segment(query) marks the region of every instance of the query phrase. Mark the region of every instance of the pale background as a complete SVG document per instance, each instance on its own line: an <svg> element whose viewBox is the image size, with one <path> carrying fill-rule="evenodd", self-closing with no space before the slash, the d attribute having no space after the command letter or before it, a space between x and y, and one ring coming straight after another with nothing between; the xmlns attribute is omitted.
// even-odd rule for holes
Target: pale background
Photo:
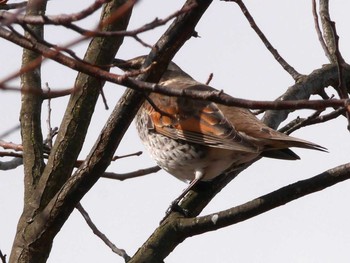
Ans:
<svg viewBox="0 0 350 263"><path fill-rule="evenodd" d="M350 219L349 198L350 182L344 182L333 187L311 195L239 224L185 240L165 261L170 263L183 262L350 262ZM272 100L284 92L287 87L293 85L293 80L273 58L250 27L236 4L218 1L214 1L197 26L200 37L189 40L173 60L198 80L205 82L210 72L215 73L211 85L237 97L261 100ZM158 173L123 182L101 179L83 199L82 203L98 227L119 247L124 249L132 256L157 226L170 202L185 188L185 184L163 172ZM299 180L308 178L335 166L348 162L349 136L345 118L297 131L293 135L328 147L330 154L305 150L296 150L303 160L293 162L264 159L254 164L219 193L202 214L222 210L242 203ZM244 1L259 26L285 59L300 72L307 74L327 63L314 29L311 7L311 1L277 0L255 1ZM112 253L90 230L79 213L75 210L54 241L53 249L48 262L123 262L123 259ZM0 171L0 250L9 255L23 201L23 167L9 172ZM164 18L183 5L183 1L150 0L140 2L135 9L129 28L132 29L152 20L156 17ZM346 0L334 0L330 2L331 18L335 21L340 39L340 49L345 60L350 61L350 2ZM98 104L81 157L86 156L124 88L109 84L104 89L111 110L105 111L101 99ZM16 92L0 92L0 134L19 123L20 94ZM46 62L43 67L43 84L47 81L53 90L72 87L76 73L53 62ZM0 79L18 69L22 50L1 39L0 57L1 65ZM109 167L108 171L122 173L153 166L153 162L146 153L139 157L133 157L117 161ZM48 14L70 13L81 9L93 1L51 0L48 4ZM116 154L121 155L143 150L132 124ZM76 38L77 34L71 33L54 26L48 26L45 33L52 42L62 44ZM129 58L150 52L131 39L126 39L117 57ZM52 100L52 126L58 126L68 99ZM139 36L152 45L167 27L161 28ZM99 14L79 24L92 29L97 23ZM87 43L73 48L79 56L83 56ZM3 139L20 143L19 132ZM43 130L46 135L46 104L43 103ZM293 116L307 116L311 111L297 111ZM18 81L11 83L18 85Z"/></svg>

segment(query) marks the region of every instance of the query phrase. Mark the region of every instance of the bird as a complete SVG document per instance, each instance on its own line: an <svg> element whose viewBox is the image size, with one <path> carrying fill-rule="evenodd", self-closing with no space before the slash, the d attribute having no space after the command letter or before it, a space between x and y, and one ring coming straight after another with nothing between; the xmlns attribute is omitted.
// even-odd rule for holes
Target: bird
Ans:
<svg viewBox="0 0 350 263"><path fill-rule="evenodd" d="M165 95L158 93L150 93L136 115L136 127L140 138L146 149L159 166L170 174L183 181L190 182L188 186L177 199L177 203L200 181L210 181L229 170L232 171L260 156L288 160L295 160L300 159L298 155L288 148L295 147L324 151L328 149L314 143L287 135L270 128L261 121L248 109L229 106L205 100L200 100L182 96L178 97ZM215 88L197 81L179 67L174 62L170 62L158 84L166 87L170 87L182 90L203 91L217 91ZM128 60L115 59L115 65L125 71L140 70L147 56L141 56Z"/></svg>

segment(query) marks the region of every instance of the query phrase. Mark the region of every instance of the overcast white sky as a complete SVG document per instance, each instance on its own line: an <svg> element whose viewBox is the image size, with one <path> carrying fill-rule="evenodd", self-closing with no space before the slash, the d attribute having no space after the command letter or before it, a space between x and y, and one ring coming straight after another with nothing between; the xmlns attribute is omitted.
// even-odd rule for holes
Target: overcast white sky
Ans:
<svg viewBox="0 0 350 263"><path fill-rule="evenodd" d="M178 246L164 262L350 262L350 219L349 202L350 182L344 182L322 192L310 195L252 219L224 229L188 239ZM210 73L215 73L211 85L236 97L261 100L273 100L293 84L293 80L274 59L251 29L236 4L215 0L198 25L199 38L189 40L174 59L177 64L198 80L205 82ZM163 171L158 173L123 182L101 179L81 202L96 224L117 246L126 250L131 256L155 229L171 201L187 186ZM296 131L293 135L322 145L330 149L328 154L319 152L296 149L302 160L293 162L264 159L254 164L226 187L201 214L218 211L240 204L294 182L311 177L323 171L349 161L348 154L350 142L344 118L325 124ZM328 62L319 43L314 28L310 1L294 0L280 0L250 1L245 2L259 26L285 59L301 73L307 74ZM92 233L78 212L74 211L56 238L48 262L123 262ZM23 201L23 167L9 172L0 171L0 250L9 255ZM181 6L184 1L141 1L135 9L129 28L134 28L152 20L156 17L165 17ZM335 21L340 39L340 49L345 60L350 61L350 15L350 2L346 0L334 0L330 2L331 18ZM0 134L19 123L20 94L13 92L2 92L0 99ZM43 85L47 81L52 89L68 88L73 85L76 73L53 62L46 62L43 67ZM0 57L2 62L1 79L20 67L21 50L1 39ZM81 157L85 158L112 110L106 111L100 99ZM109 167L108 171L122 173L153 166L153 162L146 153L142 156L119 160ZM48 14L70 13L79 10L93 1L50 0L48 4ZM121 155L143 150L133 125L129 130L116 154ZM64 44L76 38L76 34L51 26L46 28L46 34L53 43ZM131 39L127 39L117 57L129 58L150 52ZM52 102L53 125L58 127L68 99L60 99ZM113 108L124 88L109 84L105 88L109 106ZM148 33L142 34L141 38L150 44L154 43L167 27L163 27ZM85 27L92 28L96 25L99 15L82 22ZM3 139L20 143L19 132ZM87 43L74 48L78 55L83 56ZM311 111L297 111L293 116L307 116ZM45 133L46 103L43 105L43 128Z"/></svg>

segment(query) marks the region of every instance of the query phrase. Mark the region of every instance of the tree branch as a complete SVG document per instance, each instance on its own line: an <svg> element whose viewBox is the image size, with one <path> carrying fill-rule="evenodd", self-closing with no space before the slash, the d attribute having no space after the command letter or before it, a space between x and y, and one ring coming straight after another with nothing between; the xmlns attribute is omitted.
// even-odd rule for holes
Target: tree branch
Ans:
<svg viewBox="0 0 350 263"><path fill-rule="evenodd" d="M277 99L277 101L300 100L304 100L308 99L312 95L321 93L325 87L338 85L339 77L337 66L333 64L325 65L322 68L314 70L311 74L302 78L295 84L287 89L285 93ZM281 111L273 111L271 110L266 112L262 120L269 126L277 130L278 125L288 117L289 111L285 110ZM346 65L344 65L344 82L349 84L350 80L350 75L348 75L348 71L349 67ZM313 108L317 110L321 110L321 108L315 108ZM328 104L329 99L324 102ZM338 105L336 107L343 107ZM345 103L345 108L347 104Z"/></svg>
<svg viewBox="0 0 350 263"><path fill-rule="evenodd" d="M177 221L177 234L184 235L188 237L215 230L243 221L263 213L302 197L315 192L320 191L350 178L350 163L348 163L328 170L309 179L303 180L281 188L273 192L260 197L241 205L217 213L195 218L182 218Z"/></svg>
<svg viewBox="0 0 350 263"><path fill-rule="evenodd" d="M18 223L16 236L10 256L10 262L31 262L33 258L29 250L23 249L26 236L25 231L25 227L30 219L33 215L34 211L28 208L31 199L40 179L45 166L43 159L43 138L41 130L41 112L42 98L25 91L34 90L41 93L41 69L39 63L37 67L34 71L24 72L21 77L22 98L20 115L21 131L23 150L24 180L24 198L25 202L23 211ZM30 15L45 14L47 0L29 0L27 6L26 14ZM28 49L24 49L22 57L22 68L24 68L33 61L37 60L41 60L41 55ZM43 244L43 246L38 248L37 255L38 262L41 262L45 258L45 250L47 250L47 244ZM43 26L28 26L33 33L39 36L43 36ZM24 36L30 38L30 34L26 31Z"/></svg>
<svg viewBox="0 0 350 263"><path fill-rule="evenodd" d="M254 109L299 109L303 108L318 109L322 109L326 107L340 107L347 104L347 100L309 101L306 100L297 102L288 100L293 100L307 99L310 95L319 93L323 88L338 82L338 74L334 65L327 65L320 69L314 71L308 76L303 76L295 85L291 87L285 95L276 102L262 102L237 99L228 96L221 91L215 92L203 92L189 91L183 92L176 88L167 87L130 78L126 75L122 76L108 72L95 66L72 59L39 43L34 45L24 38L19 37L4 29L0 28L0 36L26 48L32 49L42 54L47 57L73 69L94 76L98 75L101 79L125 86L140 91L154 92L172 96L186 96L198 99L207 100L231 106L236 106ZM350 67L346 65L343 66L344 74L344 81L348 82L350 78ZM301 96L296 97L291 94L295 89L302 89L303 93L298 94ZM288 111L278 113L280 119L286 118Z"/></svg>
<svg viewBox="0 0 350 263"><path fill-rule="evenodd" d="M224 1L229 1L236 2L240 8L241 8L242 12L248 21L250 25L257 34L262 41L266 47L274 57L278 63L282 66L285 71L291 75L293 79L297 81L303 75L298 72L290 65L286 62L276 49L275 49L267 38L257 25L242 0L226 0Z"/></svg>
<svg viewBox="0 0 350 263"><path fill-rule="evenodd" d="M138 177L158 172L158 171L162 169L158 166L153 166L153 167L142 169L128 173L118 174L116 173L106 172L100 177L111 179L123 181L124 180Z"/></svg>
<svg viewBox="0 0 350 263"><path fill-rule="evenodd" d="M0 258L2 263L6 263L6 254L3 254L1 250L0 251Z"/></svg>
<svg viewBox="0 0 350 263"><path fill-rule="evenodd" d="M10 170L17 168L17 167L22 165L23 163L23 159L18 157L14 157L16 158L12 158L10 161L4 162L0 162L0 169L1 171Z"/></svg>
<svg viewBox="0 0 350 263"><path fill-rule="evenodd" d="M29 211L29 214L21 218L22 225L19 226L11 256L13 262L20 262L17 258L22 257L23 262L36 262L40 263L46 261L51 249L53 239L56 234L69 215L76 203L67 200L70 204L65 208L66 216L57 218L54 213L51 214L52 207L46 208L49 202L71 175L75 163L85 138L86 132L101 88L104 82L100 79L88 76L84 74L79 74L75 86L81 87L77 92L72 94L56 140L45 168L35 190L25 203L24 211ZM123 40L115 36L114 38L96 38L92 40L85 58L89 62L99 65L110 64ZM129 10L123 18L116 23L110 19L111 24L104 24L104 30L116 30L127 26L131 11ZM110 2L104 6L104 12L101 18L102 20L106 19L125 2L116 0ZM36 145L42 145L42 137L40 141L36 141ZM32 96L35 97L41 100L41 96Z"/></svg>
<svg viewBox="0 0 350 263"><path fill-rule="evenodd" d="M318 14L317 13L316 0L312 0L312 11L314 19L314 23L316 31L316 32L318 36L319 41L325 53L325 54L329 60L330 61L332 61L332 58L327 46L323 37L319 24Z"/></svg>
<svg viewBox="0 0 350 263"><path fill-rule="evenodd" d="M28 240L29 243L38 245L42 242L51 241L54 235L57 233L76 205L85 194L96 182L109 165L114 153L144 98L143 94L128 89L116 106L107 122L94 146L85 161L68 180L42 211L36 215L28 226L28 232L30 232L32 237ZM189 12L177 18L177 19L155 46L156 51L151 54L152 59L156 59L157 63L151 73L146 73L147 80L152 81L157 81L161 76L167 65L175 54L185 42L190 38L193 33L194 27L210 3L211 1L206 0L202 2L197 0L198 6ZM69 137L62 136L70 126L62 130L62 124L60 130L62 133L56 140L55 145L69 142L73 143L74 140L82 140L73 136L69 133L65 135ZM65 162L70 162L70 155L66 156L59 151L54 147L61 148L61 145L53 147L53 151L50 156L52 159L59 154ZM58 172L61 167L52 167L49 160L47 166L49 172L53 171ZM61 176L66 177L67 169L61 171ZM76 109L68 109L74 117ZM86 111L81 117L86 120ZM65 146L64 152L70 149ZM192 0L187 3L194 4ZM56 177L57 181L62 179ZM58 162L56 159L51 162Z"/></svg>
<svg viewBox="0 0 350 263"><path fill-rule="evenodd" d="M329 11L329 0L320 0L319 3L319 11L321 20L321 24L323 29L323 34L324 38L329 54L328 58L332 64L336 62L335 53L336 46L335 42L335 38L334 38L332 29L330 25L329 21L331 21Z"/></svg>
<svg viewBox="0 0 350 263"><path fill-rule="evenodd" d="M108 237L101 232L92 221L92 220L86 210L82 207L81 203L78 203L76 207L76 208L80 213L83 217L88 225L96 236L97 236L115 253L120 256L124 258L125 262L129 262L127 261L130 260L130 256L128 255L124 249L121 249L115 246L115 244L108 239Z"/></svg>

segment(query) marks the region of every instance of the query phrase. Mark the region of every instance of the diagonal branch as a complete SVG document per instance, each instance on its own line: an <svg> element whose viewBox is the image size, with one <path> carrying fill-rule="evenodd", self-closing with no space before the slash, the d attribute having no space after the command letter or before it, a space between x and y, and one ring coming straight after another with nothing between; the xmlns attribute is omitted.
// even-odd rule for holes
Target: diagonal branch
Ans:
<svg viewBox="0 0 350 263"><path fill-rule="evenodd" d="M107 236L102 233L92 221L92 220L87 212L79 202L76 207L76 208L81 214L85 220L88 225L96 236L97 236L115 253L120 256L124 258L125 262L127 262L130 258L129 256L124 249L121 249L115 246L115 244L108 239Z"/></svg>
<svg viewBox="0 0 350 263"><path fill-rule="evenodd" d="M257 34L262 41L266 47L274 57L276 60L283 68L286 71L291 75L293 79L297 81L303 75L298 72L290 65L283 58L276 49L275 49L267 38L257 25L254 19L243 2L242 0L226 0L224 1L229 1L236 2L240 8L241 8L242 12L247 19L250 25Z"/></svg>
<svg viewBox="0 0 350 263"><path fill-rule="evenodd" d="M195 218L184 218L178 220L177 225L178 234L188 237L215 230L238 223L268 211L302 197L315 192L320 191L350 178L350 163L348 163L328 170L311 178L297 182L260 197L241 205L217 213Z"/></svg>
<svg viewBox="0 0 350 263"><path fill-rule="evenodd" d="M198 99L208 100L230 106L237 106L254 109L299 109L303 108L318 109L322 109L326 107L340 107L347 104L347 100L310 101L307 101L311 94L319 94L323 88L332 85L337 85L338 81L338 73L334 65L326 65L320 69L315 70L308 76L303 76L296 84L291 87L285 95L275 102L263 102L246 100L233 98L221 92L207 92L187 91L186 93L176 88L167 87L130 78L126 75L117 75L100 68L68 57L39 43L33 44L24 38L22 38L4 29L0 28L0 36L26 48L34 50L53 60L73 69L94 76L98 75L101 79L132 88L136 90L143 91L160 93L171 96L186 96ZM344 64L343 68L344 81L349 81L350 77L350 67ZM285 118L289 111L282 111L279 113L272 113L279 115L279 119ZM293 94L299 89L303 91L297 98ZM304 99L306 100L297 102L291 100L299 100ZM0 87L4 84L0 82ZM77 86L77 90L81 89Z"/></svg>
<svg viewBox="0 0 350 263"><path fill-rule="evenodd" d="M106 125L102 130L100 135L85 161L50 200L46 207L36 215L28 226L27 231L33 237L26 240L31 244L40 245L47 240L51 241L73 210L76 205L86 193L96 182L111 162L113 155L123 136L133 119L144 98L143 94L132 90L127 90L114 109ZM158 62L154 67L152 74L148 73L144 74L148 81L157 81L165 69L167 65L175 54L192 35L195 26L211 2L207 0L203 1L197 1L198 6L187 13L179 17L170 27L165 34L156 45L157 52L153 52L150 57ZM58 172L60 167L50 165L50 162L57 162L57 160L49 160L47 167L53 167L47 172ZM50 156L52 158L62 152L57 150L61 145L53 147L53 151ZM78 140L82 139L73 137L68 133L69 139L65 138L66 141ZM62 144L66 143L59 134L60 138L56 138L56 145L58 140ZM68 154L67 158L62 158L62 162L70 161ZM65 177L67 172L62 170L60 175ZM193 0L189 0L186 4L193 4ZM71 127L65 127L62 132L63 133ZM44 174L45 177L50 180L51 178ZM66 145L64 151L69 150ZM73 112L77 109L70 109ZM85 114L82 118L86 119ZM56 180L62 180L57 177Z"/></svg>

